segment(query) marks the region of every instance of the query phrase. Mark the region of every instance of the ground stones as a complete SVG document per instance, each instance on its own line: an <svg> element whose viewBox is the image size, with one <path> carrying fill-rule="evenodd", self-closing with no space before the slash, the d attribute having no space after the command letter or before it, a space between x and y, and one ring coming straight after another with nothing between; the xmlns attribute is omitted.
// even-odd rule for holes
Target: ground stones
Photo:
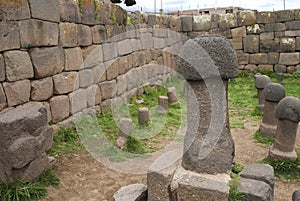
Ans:
<svg viewBox="0 0 300 201"><path fill-rule="evenodd" d="M275 109L277 105L277 104L281 99L285 97L286 94L284 89L282 85L275 83L271 83L267 84L263 92L265 97L264 110L263 119L259 129L261 135L264 136L272 136L274 137L276 133L277 122L277 118L275 116Z"/></svg>
<svg viewBox="0 0 300 201"><path fill-rule="evenodd" d="M146 107L141 107L143 108L139 108L138 113L138 123L141 125L146 123L150 121L149 109Z"/></svg>
<svg viewBox="0 0 300 201"><path fill-rule="evenodd" d="M298 127L298 123L300 120L300 99L293 97L286 97L278 103L275 114L278 119L278 123L277 127L275 140L274 144L270 147L268 159L271 160L286 158L292 160L297 160L297 155L294 148L297 131Z"/></svg>
<svg viewBox="0 0 300 201"><path fill-rule="evenodd" d="M127 139L131 132L132 126L132 120L128 118L123 118L120 120L119 131L119 135L116 141L116 145L119 149L123 149L126 145Z"/></svg>
<svg viewBox="0 0 300 201"><path fill-rule="evenodd" d="M259 104L258 102L257 108L263 111L264 107L264 100L265 102L263 91L266 85L272 82L270 78L269 77L265 75L260 75L262 74L258 73L254 76L255 82L255 87L257 90L258 98Z"/></svg>
<svg viewBox="0 0 300 201"><path fill-rule="evenodd" d="M159 96L158 99L158 112L160 113L164 113L168 111L168 107L169 99L167 96Z"/></svg>
<svg viewBox="0 0 300 201"><path fill-rule="evenodd" d="M167 95L169 99L170 104L176 104L178 103L178 99L176 93L176 88L174 87L169 87L167 90Z"/></svg>

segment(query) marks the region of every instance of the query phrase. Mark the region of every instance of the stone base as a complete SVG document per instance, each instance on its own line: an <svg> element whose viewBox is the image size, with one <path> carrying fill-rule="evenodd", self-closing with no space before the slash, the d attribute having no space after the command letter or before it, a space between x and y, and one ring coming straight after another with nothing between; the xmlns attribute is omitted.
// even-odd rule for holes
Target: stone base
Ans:
<svg viewBox="0 0 300 201"><path fill-rule="evenodd" d="M275 137L276 135L276 133L277 125L273 126L275 125L271 125L266 123L261 123L259 129L261 135L265 137L266 136Z"/></svg>
<svg viewBox="0 0 300 201"><path fill-rule="evenodd" d="M270 160L283 159L287 159L295 161L297 158L297 154L295 150L294 150L290 152L284 152L279 150L275 148L274 149L274 145L272 145L269 150L269 152L268 159Z"/></svg>
<svg viewBox="0 0 300 201"><path fill-rule="evenodd" d="M263 112L264 110L264 105L261 105L259 104L255 107L258 109Z"/></svg>
<svg viewBox="0 0 300 201"><path fill-rule="evenodd" d="M143 184L130 184L132 185L125 186L118 190L113 196L114 200L117 201L147 201L147 186L146 186Z"/></svg>

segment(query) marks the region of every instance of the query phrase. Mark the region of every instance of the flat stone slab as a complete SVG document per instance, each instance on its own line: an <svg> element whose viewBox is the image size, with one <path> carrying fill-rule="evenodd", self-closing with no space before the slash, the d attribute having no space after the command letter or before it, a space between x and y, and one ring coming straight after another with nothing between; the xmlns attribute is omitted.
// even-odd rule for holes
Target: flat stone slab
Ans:
<svg viewBox="0 0 300 201"><path fill-rule="evenodd" d="M130 184L132 185L125 186L119 189L113 196L114 200L117 201L147 201L147 186L143 184Z"/></svg>
<svg viewBox="0 0 300 201"><path fill-rule="evenodd" d="M242 178L253 179L257 180L262 181L268 184L272 187L274 187L274 171L273 167L267 164L247 164L245 168L241 171L240 175Z"/></svg>
<svg viewBox="0 0 300 201"><path fill-rule="evenodd" d="M240 181L238 188L238 191L244 194L245 195L244 199L246 200L244 201L273 201L273 192L271 187L266 183L265 182L251 179L241 178Z"/></svg>

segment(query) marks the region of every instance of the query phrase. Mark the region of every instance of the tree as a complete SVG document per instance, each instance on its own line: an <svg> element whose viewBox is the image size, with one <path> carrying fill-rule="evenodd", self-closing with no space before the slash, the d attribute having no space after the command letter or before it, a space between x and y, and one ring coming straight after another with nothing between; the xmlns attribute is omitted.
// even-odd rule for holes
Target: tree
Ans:
<svg viewBox="0 0 300 201"><path fill-rule="evenodd" d="M132 6L136 4L136 1L134 0L124 0L125 5L128 6ZM122 3L122 0L109 0L113 3Z"/></svg>

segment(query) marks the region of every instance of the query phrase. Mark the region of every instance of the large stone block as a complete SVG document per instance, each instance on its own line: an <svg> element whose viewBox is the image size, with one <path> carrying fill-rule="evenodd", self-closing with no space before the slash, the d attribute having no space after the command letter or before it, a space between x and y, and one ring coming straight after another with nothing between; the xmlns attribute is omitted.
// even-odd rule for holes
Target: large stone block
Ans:
<svg viewBox="0 0 300 201"><path fill-rule="evenodd" d="M83 88L88 87L92 85L94 81L93 70L91 69L85 69L87 70L83 70L79 71L79 84L81 88Z"/></svg>
<svg viewBox="0 0 300 201"><path fill-rule="evenodd" d="M99 65L103 62L103 54L104 50L102 45L93 45L82 49L82 54L84 62L84 68L92 68Z"/></svg>
<svg viewBox="0 0 300 201"><path fill-rule="evenodd" d="M31 11L32 18L34 18L49 21L58 22L60 21L60 17L59 4L58 0L50 0L52 1L46 0L29 0Z"/></svg>
<svg viewBox="0 0 300 201"><path fill-rule="evenodd" d="M279 60L279 53L273 53L275 52L271 53L273 52L269 53L268 54L268 63L271 64L277 64Z"/></svg>
<svg viewBox="0 0 300 201"><path fill-rule="evenodd" d="M46 100L50 98L53 94L53 82L51 77L42 79L38 80L35 80L31 82L31 100L38 101Z"/></svg>
<svg viewBox="0 0 300 201"><path fill-rule="evenodd" d="M273 40L274 38L274 32L267 32L265 33L261 33L260 36L260 40Z"/></svg>
<svg viewBox="0 0 300 201"><path fill-rule="evenodd" d="M102 63L97 66L93 68L94 82L96 84L106 80L106 72L105 65Z"/></svg>
<svg viewBox="0 0 300 201"><path fill-rule="evenodd" d="M1 1L0 4L0 21L9 21L22 20L30 18L30 11L28 3L28 0L20 0L16 1Z"/></svg>
<svg viewBox="0 0 300 201"><path fill-rule="evenodd" d="M201 16L194 16L193 19L193 31L209 31L211 27L211 16L209 15L205 15Z"/></svg>
<svg viewBox="0 0 300 201"><path fill-rule="evenodd" d="M249 60L249 54L245 53L241 50L238 50L236 51L237 55L237 59L238 57L239 64L248 64Z"/></svg>
<svg viewBox="0 0 300 201"><path fill-rule="evenodd" d="M94 85L93 85L87 88L87 103L88 107L92 107L101 103L101 92L100 87L96 84Z"/></svg>
<svg viewBox="0 0 300 201"><path fill-rule="evenodd" d="M267 64L268 62L268 54L266 53L257 53L255 54L250 54L249 61L249 63L254 64Z"/></svg>
<svg viewBox="0 0 300 201"><path fill-rule="evenodd" d="M69 0L59 0L60 21L65 22L70 22L79 23L81 22L80 11L77 1Z"/></svg>
<svg viewBox="0 0 300 201"><path fill-rule="evenodd" d="M120 95L124 93L125 91L126 93L127 85L127 81L125 76L121 75L117 77L117 91L118 95Z"/></svg>
<svg viewBox="0 0 300 201"><path fill-rule="evenodd" d="M101 90L102 100L110 99L114 97L117 91L116 86L117 86L116 81L117 80L113 80L111 81L106 81L99 84L99 86Z"/></svg>
<svg viewBox="0 0 300 201"><path fill-rule="evenodd" d="M16 22L4 21L0 21L0 28L1 26L0 33L0 52L7 50L20 48L20 39L18 23ZM0 4L1 6L1 2Z"/></svg>
<svg viewBox="0 0 300 201"><path fill-rule="evenodd" d="M239 27L237 28L231 29L231 34L233 38L247 37L246 36L246 29L244 25L243 27Z"/></svg>
<svg viewBox="0 0 300 201"><path fill-rule="evenodd" d="M297 37L295 42L296 44L296 48L295 46L296 50L300 50L300 37ZM1 79L1 73L0 75L0 81ZM0 57L0 62L1 63L1 58ZM0 64L0 67L1 69L1 65L2 64Z"/></svg>
<svg viewBox="0 0 300 201"><path fill-rule="evenodd" d="M117 43L115 42L111 42L113 43L106 43L102 45L104 51L103 52L103 59L104 61L108 61L117 57L118 55L118 50Z"/></svg>
<svg viewBox="0 0 300 201"><path fill-rule="evenodd" d="M15 50L17 51L9 51L4 53L5 64L6 68L6 77L8 81L16 81L26 79L28 78L32 78L34 74L33 69L33 68L28 52L24 51L19 51Z"/></svg>
<svg viewBox="0 0 300 201"><path fill-rule="evenodd" d="M19 24L20 30L22 30L20 33L21 42L21 46L25 48L33 47L46 46L51 46L58 45L59 32L58 25L57 23L53 23L34 19L30 19L28 20L20 21Z"/></svg>
<svg viewBox="0 0 300 201"><path fill-rule="evenodd" d="M170 16L169 19L169 28L174 31L178 31L178 32L182 30L181 23L181 18L176 16Z"/></svg>
<svg viewBox="0 0 300 201"><path fill-rule="evenodd" d="M63 48L58 46L59 47L39 48L34 48L30 50L30 54L34 68L35 78L42 78L50 76L52 76L63 71L65 63L64 52Z"/></svg>
<svg viewBox="0 0 300 201"><path fill-rule="evenodd" d="M295 52L296 46L296 42L295 38L280 38L280 52Z"/></svg>
<svg viewBox="0 0 300 201"><path fill-rule="evenodd" d="M69 94L70 106L70 110L71 114L74 114L78 112L83 110L83 109L87 108L87 90L85 89L79 89Z"/></svg>
<svg viewBox="0 0 300 201"><path fill-rule="evenodd" d="M81 22L84 24L90 25L94 25L96 21L96 17L94 1L92 0L82 0L81 3L81 14L82 12L81 18Z"/></svg>
<svg viewBox="0 0 300 201"><path fill-rule="evenodd" d="M65 94L73 91L78 89L79 87L79 79L78 72L63 72L63 73L53 76L54 88L54 94Z"/></svg>
<svg viewBox="0 0 300 201"><path fill-rule="evenodd" d="M288 30L290 31L286 31L284 32L284 36L288 37L299 36L300 36L300 30Z"/></svg>
<svg viewBox="0 0 300 201"><path fill-rule="evenodd" d="M232 14L230 13L228 14L224 14L220 15L220 19L219 26L221 28L230 28L237 27L237 18L236 14Z"/></svg>
<svg viewBox="0 0 300 201"><path fill-rule="evenodd" d="M4 109L7 105L6 97L2 86L0 83L0 111Z"/></svg>
<svg viewBox="0 0 300 201"><path fill-rule="evenodd" d="M244 197L245 201L254 201L252 200L261 201L272 201L273 199L273 191L269 185L262 181L255 180L251 179L241 178L240 181L238 188L238 191L244 194Z"/></svg>
<svg viewBox="0 0 300 201"><path fill-rule="evenodd" d="M122 75L129 71L133 66L133 56L131 55L127 55L129 56L126 56L119 58L119 74Z"/></svg>
<svg viewBox="0 0 300 201"><path fill-rule="evenodd" d="M247 164L240 174L240 175L242 178L251 179L262 181L266 183L272 187L273 189L274 187L274 171L273 167L267 164Z"/></svg>
<svg viewBox="0 0 300 201"><path fill-rule="evenodd" d="M99 44L105 41L106 39L106 30L104 26L102 25L95 25L97 26L92 27L92 33L93 43L95 44Z"/></svg>
<svg viewBox="0 0 300 201"><path fill-rule="evenodd" d="M81 46L88 46L92 44L92 33L90 27L85 25L77 25L77 32L78 36L77 34L78 45Z"/></svg>
<svg viewBox="0 0 300 201"><path fill-rule="evenodd" d="M165 38L153 38L153 44L155 49L162 49L166 47L166 42Z"/></svg>
<svg viewBox="0 0 300 201"><path fill-rule="evenodd" d="M109 4L111 7L111 12L115 14L115 23L116 23L121 26L123 25L124 27L127 23L127 11L123 9L123 8L117 5L113 4Z"/></svg>
<svg viewBox="0 0 300 201"><path fill-rule="evenodd" d="M290 21L295 19L294 16L295 16L294 14L294 10L282 10L280 11L275 11L275 16L276 22L283 22Z"/></svg>
<svg viewBox="0 0 300 201"><path fill-rule="evenodd" d="M275 21L276 17L274 12L258 12L257 15L257 23L275 23Z"/></svg>
<svg viewBox="0 0 300 201"><path fill-rule="evenodd" d="M262 32L264 32L264 25L258 24L253 24L255 25L247 26L246 28L247 34L258 34Z"/></svg>
<svg viewBox="0 0 300 201"><path fill-rule="evenodd" d="M67 95L64 95L60 96L55 96L50 99L50 106L52 117L52 122L55 123L59 122L63 120L69 116L70 112L70 105L69 98Z"/></svg>
<svg viewBox="0 0 300 201"><path fill-rule="evenodd" d="M299 20L300 18L300 9L296 9L294 10L295 14L295 20Z"/></svg>
<svg viewBox="0 0 300 201"><path fill-rule="evenodd" d="M264 53L273 52L279 52L280 50L280 42L276 40L263 40L262 42L261 40L259 44L260 52Z"/></svg>
<svg viewBox="0 0 300 201"><path fill-rule="evenodd" d="M82 53L81 48L77 47L75 48L70 48L64 49L65 59L65 68L64 70L66 71L79 70L84 68L83 61Z"/></svg>
<svg viewBox="0 0 300 201"><path fill-rule="evenodd" d="M115 22L115 18L113 19L111 19L112 13L112 9L111 4L107 3L103 3L105 4L100 4L97 9L95 14L97 14L95 15L99 17L96 20L96 24L109 25L114 24Z"/></svg>
<svg viewBox="0 0 300 201"><path fill-rule="evenodd" d="M181 23L182 31L185 32L192 31L193 29L192 30L193 26L193 17L191 16L182 16L181 19Z"/></svg>
<svg viewBox="0 0 300 201"><path fill-rule="evenodd" d="M0 82L4 81L5 79L5 73L6 75L5 68L5 64L4 59L1 53L0 56Z"/></svg>
<svg viewBox="0 0 300 201"><path fill-rule="evenodd" d="M30 81L28 80L24 80L20 81L12 82L7 82L3 83L4 90L6 95L8 106L15 106L29 101L30 95Z"/></svg>
<svg viewBox="0 0 300 201"><path fill-rule="evenodd" d="M133 50L131 41L128 39L124 40L122 40L118 42L117 43L118 55L121 56L122 56L132 53Z"/></svg>
<svg viewBox="0 0 300 201"><path fill-rule="evenodd" d="M105 63L106 73L106 79L109 80L115 79L119 74L119 61L120 60L116 59Z"/></svg>
<svg viewBox="0 0 300 201"><path fill-rule="evenodd" d="M288 65L296 65L300 63L300 59L298 51L297 53L280 53L279 62L279 64Z"/></svg>
<svg viewBox="0 0 300 201"><path fill-rule="evenodd" d="M238 25L241 26L245 26L254 25L256 22L256 12L248 10L244 10L246 11L240 11L238 14Z"/></svg>
<svg viewBox="0 0 300 201"><path fill-rule="evenodd" d="M17 107L17 108L21 107L25 107L34 106L41 107L46 109L47 118L47 122L50 123L52 121L52 117L49 103L47 102L40 102L33 101L29 102L23 105Z"/></svg>
<svg viewBox="0 0 300 201"><path fill-rule="evenodd" d="M266 23L264 28L266 32L279 31L285 31L286 29L286 24L284 23L268 23L267 25Z"/></svg>
<svg viewBox="0 0 300 201"><path fill-rule="evenodd" d="M289 30L298 30L300 25L300 20L296 20L294 21L286 22L286 29Z"/></svg>
<svg viewBox="0 0 300 201"><path fill-rule="evenodd" d="M247 35L243 40L244 50L245 52L250 53L255 53L259 52L259 36L255 35Z"/></svg>
<svg viewBox="0 0 300 201"><path fill-rule="evenodd" d="M115 201L147 201L147 186L146 186L143 184L130 184L132 185L124 186L121 188L115 193L114 193L113 197Z"/></svg>
<svg viewBox="0 0 300 201"><path fill-rule="evenodd" d="M150 49L154 47L154 43L153 38L151 33L143 33L139 35L141 36L140 37L142 48L143 49Z"/></svg>
<svg viewBox="0 0 300 201"><path fill-rule="evenodd" d="M228 40L230 41L232 45L235 50L241 50L243 47L243 39L241 36L240 38L236 38L230 39Z"/></svg>
<svg viewBox="0 0 300 201"><path fill-rule="evenodd" d="M64 47L73 47L77 46L78 42L78 27L75 23L71 23L65 22L67 23L59 23L59 44L63 46Z"/></svg>

